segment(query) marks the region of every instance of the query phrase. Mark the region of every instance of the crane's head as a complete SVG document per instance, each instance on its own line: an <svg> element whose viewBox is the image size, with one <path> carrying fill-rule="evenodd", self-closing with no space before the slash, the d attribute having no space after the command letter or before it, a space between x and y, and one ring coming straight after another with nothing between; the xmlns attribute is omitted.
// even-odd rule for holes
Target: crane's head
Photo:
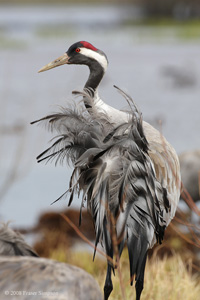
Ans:
<svg viewBox="0 0 200 300"><path fill-rule="evenodd" d="M55 60L46 65L39 70L38 72L42 72L62 65L67 64L75 64L86 65L92 68L92 66L96 64L94 63L99 63L105 73L108 63L108 61L106 56L103 51L100 50L96 48L91 44L87 42L83 41L82 41L75 43L68 49L66 53Z"/></svg>

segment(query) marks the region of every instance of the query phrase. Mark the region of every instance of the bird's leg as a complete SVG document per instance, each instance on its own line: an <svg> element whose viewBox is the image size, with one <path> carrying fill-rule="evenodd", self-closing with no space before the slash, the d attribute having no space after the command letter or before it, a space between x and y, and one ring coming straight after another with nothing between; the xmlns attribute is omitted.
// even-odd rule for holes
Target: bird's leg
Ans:
<svg viewBox="0 0 200 300"><path fill-rule="evenodd" d="M108 262L107 268L107 272L104 288L104 300L106 300L110 297L109 296L113 289L112 279L111 278L111 273L112 267Z"/></svg>
<svg viewBox="0 0 200 300"><path fill-rule="evenodd" d="M136 282L135 286L136 292L136 300L140 300L141 295L143 288L144 278L145 264L146 266L147 253L146 253L142 263L140 273L138 277L137 279L136 277Z"/></svg>
<svg viewBox="0 0 200 300"><path fill-rule="evenodd" d="M137 280L135 285L136 293L136 300L140 300L140 298L143 288L143 280Z"/></svg>

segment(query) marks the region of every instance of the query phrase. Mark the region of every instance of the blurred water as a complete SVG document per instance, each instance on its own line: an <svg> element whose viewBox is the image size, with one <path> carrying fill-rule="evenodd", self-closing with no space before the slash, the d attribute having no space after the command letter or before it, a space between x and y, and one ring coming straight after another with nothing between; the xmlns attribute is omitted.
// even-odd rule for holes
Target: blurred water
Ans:
<svg viewBox="0 0 200 300"><path fill-rule="evenodd" d="M59 210L67 206L67 201L63 200L52 206L49 205L67 189L70 170L64 166L44 165L37 165L35 158L47 145L51 135L42 128L35 126L30 126L30 122L50 112L57 110L57 105L64 105L71 97L71 91L75 89L82 89L88 75L88 69L83 66L66 66L40 74L36 73L40 67L64 53L71 44L79 40L87 40L106 53L109 60L109 68L100 88L101 97L109 104L118 108L124 108L126 104L113 88L113 83L126 90L134 99L143 112L144 119L158 127L157 120L162 120L162 132L173 145L178 153L187 150L200 148L200 140L199 136L200 124L199 116L200 106L200 40L185 40L179 37L179 32L171 28L141 27L123 25L133 15L135 19L141 17L142 13L138 8L115 6L51 6L45 7L1 6L0 11L0 116L0 192L1 190L0 214L1 220L13 220L16 226L27 225L32 225L40 212L50 209L55 209ZM75 206L80 205L76 199Z"/></svg>

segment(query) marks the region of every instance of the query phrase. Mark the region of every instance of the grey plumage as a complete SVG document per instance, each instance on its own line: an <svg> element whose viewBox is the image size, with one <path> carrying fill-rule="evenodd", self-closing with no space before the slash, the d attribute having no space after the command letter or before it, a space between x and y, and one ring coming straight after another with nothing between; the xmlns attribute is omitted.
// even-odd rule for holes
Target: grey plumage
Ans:
<svg viewBox="0 0 200 300"><path fill-rule="evenodd" d="M8 224L1 223L0 234L0 255L3 256L33 256L37 257L38 256L34 250L24 241L24 239L20 233L12 230L12 229L8 227Z"/></svg>
<svg viewBox="0 0 200 300"><path fill-rule="evenodd" d="M140 282L140 277L143 277L147 250L155 243L154 235L161 244L166 224L162 214L166 209L162 202L165 192L165 190L157 180L148 153L148 143L143 131L142 120L142 115L136 108L132 100L128 95L121 91L124 97L131 103L130 121L117 126L109 122L106 114L96 115L92 110L89 115L82 106L75 106L74 109L66 108L63 112L51 115L39 120L40 121L48 121L51 130L56 130L59 134L56 141L51 147L38 156L39 161L52 159L70 162L74 164L74 170L71 177L69 191L71 194L69 204L71 204L74 194L82 192L82 200L81 209L87 199L87 206L92 215L94 221L96 233L96 245L101 241L105 247L108 256L113 256L112 233L111 235L113 225L109 216L110 212L114 217L115 221L116 234L120 242L118 246L120 254L122 251L125 243L127 243L129 252L131 282L133 282L133 276L136 275L136 280ZM79 93L89 101L91 97L85 93ZM166 208L170 210L170 205Z"/></svg>
<svg viewBox="0 0 200 300"><path fill-rule="evenodd" d="M127 94L120 90L130 106L128 112L120 111L106 104L100 97L98 93L98 87L106 71L108 64L108 60L104 52L99 50L88 42L81 41L72 45L62 56L43 67L38 72L42 72L64 64L82 64L88 66L90 71L88 79L84 87L83 100L86 109L79 110L81 106L77 106L74 110L68 109L64 112L41 119L41 121L48 120L50 127L58 132L59 136L52 146L45 151L38 157L38 161L51 159L71 161L74 167L68 192L70 193L69 206L73 200L75 193L82 194L81 210L85 201L93 218L96 231L96 245L101 241L108 256L113 257L114 251L116 255L116 239L120 256L126 242L128 247L130 264L131 284L133 280L133 275L136 275L136 300L140 300L143 284L147 250L155 244L156 240L161 244L165 228L174 217L180 194L180 168L178 158L174 149L160 133L148 123L142 120L142 115ZM104 289L104 300L108 299L112 289L111 272L114 266L108 260L107 274Z"/></svg>

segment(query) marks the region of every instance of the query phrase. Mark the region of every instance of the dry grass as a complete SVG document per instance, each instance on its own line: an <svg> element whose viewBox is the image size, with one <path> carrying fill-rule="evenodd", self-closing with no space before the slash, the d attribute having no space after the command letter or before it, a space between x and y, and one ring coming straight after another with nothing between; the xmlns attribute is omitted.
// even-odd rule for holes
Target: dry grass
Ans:
<svg viewBox="0 0 200 300"><path fill-rule="evenodd" d="M193 224L188 223L186 217L180 211L173 222L166 231L166 237L165 242L161 245L154 247L154 251L150 251L150 258L147 263L145 275L144 289L141 300L178 300L182 299L189 300L198 300L200 293L200 279L199 256L198 258L199 248L198 227ZM74 248L69 248L59 243L58 247L49 248L49 253L51 258L78 266L90 273L97 281L103 290L107 266L105 257L98 254L94 263L92 260L93 252L80 252L74 251ZM120 273L118 268L116 274L113 278L114 289L109 300L124 300L135 299L135 288L130 286L129 269L129 262L127 250L125 249L120 262ZM76 233L88 244L88 248L92 244L72 221L66 215L60 214L62 221L71 226ZM181 233L179 226L181 224L191 229L185 233ZM188 205L194 206L193 202L188 201ZM52 239L52 230L50 236ZM199 211L196 211L198 216ZM179 220L182 222L179 225Z"/></svg>
<svg viewBox="0 0 200 300"><path fill-rule="evenodd" d="M198 300L200 293L200 281L196 274L194 277L190 271L186 270L185 264L182 260L179 255L175 254L169 258L159 259L154 256L148 260L146 267L144 289L142 295L141 300L178 300L182 299L189 300ZM53 252L51 257L55 259L79 266L94 276L103 290L106 272L106 260L98 256L93 263L92 258L92 254L87 252L80 252L69 250L61 249ZM121 261L122 278L126 296L125 300L134 299L135 292L134 287L129 286L129 268L127 251L125 250L122 256ZM116 275L113 278L113 283L114 289L110 297L110 300L122 300L122 295L119 281L119 277L116 271Z"/></svg>

